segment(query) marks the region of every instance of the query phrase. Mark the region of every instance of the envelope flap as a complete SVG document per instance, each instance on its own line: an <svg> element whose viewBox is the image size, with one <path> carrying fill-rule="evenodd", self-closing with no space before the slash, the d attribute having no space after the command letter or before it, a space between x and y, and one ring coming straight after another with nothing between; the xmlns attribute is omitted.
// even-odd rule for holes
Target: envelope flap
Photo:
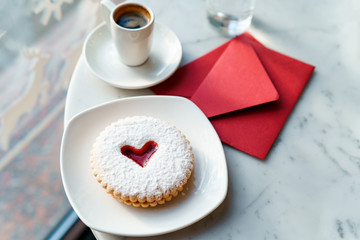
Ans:
<svg viewBox="0 0 360 240"><path fill-rule="evenodd" d="M204 79L191 98L191 100L203 110L207 117L211 117L230 112L277 100L279 97L278 93L258 57L252 46L246 42L235 39L229 43L229 44Z"/></svg>

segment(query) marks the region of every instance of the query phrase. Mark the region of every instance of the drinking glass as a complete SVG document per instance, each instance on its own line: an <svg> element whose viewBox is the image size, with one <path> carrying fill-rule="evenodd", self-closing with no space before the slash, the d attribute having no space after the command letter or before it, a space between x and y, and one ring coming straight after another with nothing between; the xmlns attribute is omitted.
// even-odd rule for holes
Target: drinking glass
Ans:
<svg viewBox="0 0 360 240"><path fill-rule="evenodd" d="M212 25L225 36L233 37L234 36L239 35L246 31L250 25L252 20L256 0L206 0L207 16L210 23Z"/></svg>

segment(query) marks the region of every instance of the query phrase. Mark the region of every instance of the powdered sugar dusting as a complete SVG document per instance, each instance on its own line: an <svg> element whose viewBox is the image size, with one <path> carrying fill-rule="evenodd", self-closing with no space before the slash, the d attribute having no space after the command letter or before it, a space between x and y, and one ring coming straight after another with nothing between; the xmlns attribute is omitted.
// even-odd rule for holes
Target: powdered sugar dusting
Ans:
<svg viewBox="0 0 360 240"><path fill-rule="evenodd" d="M159 197L166 193L170 190L181 186L191 171L193 163L193 156L190 144L178 129L161 120L150 117L142 116L137 116L118 120L107 127L100 134L95 142L91 153L92 157L94 171L96 171L103 184L107 184L113 190L127 196L135 196L139 198L151 197L152 196ZM120 148L126 145L139 149L149 141L155 141L158 145L158 149L151 157L145 168L143 168L133 161L122 154Z"/></svg>

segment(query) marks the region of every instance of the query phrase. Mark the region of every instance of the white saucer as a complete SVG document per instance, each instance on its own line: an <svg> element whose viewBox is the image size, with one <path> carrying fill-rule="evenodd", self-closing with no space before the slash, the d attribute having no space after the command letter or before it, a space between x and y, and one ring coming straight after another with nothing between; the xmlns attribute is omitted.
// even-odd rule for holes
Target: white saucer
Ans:
<svg viewBox="0 0 360 240"><path fill-rule="evenodd" d="M185 227L205 217L222 203L227 193L228 185L228 177L226 161L222 144L215 130L207 118L196 105L186 98L171 96L141 96L121 99L109 102L82 112L71 119L64 132L61 149L60 167L65 191L73 208L81 220L89 227L98 231L115 235L132 236L151 236L171 232ZM91 171L89 158L93 143L100 132L107 126L118 119L137 115L151 116L162 119L177 127L187 138L190 142L195 156L195 166L191 177L181 194L165 204L152 208L137 208L120 203L104 190L93 175Z"/></svg>
<svg viewBox="0 0 360 240"><path fill-rule="evenodd" d="M150 87L160 83L164 81L175 72L180 63L182 55L182 48L179 40L172 30L156 21L154 30L153 43L149 59L143 65L136 67L129 67L121 62L116 52L115 46L112 41L110 33L104 23L98 26L90 33L85 42L83 51L84 51L85 60L90 70L100 79L113 86L126 89L138 89Z"/></svg>

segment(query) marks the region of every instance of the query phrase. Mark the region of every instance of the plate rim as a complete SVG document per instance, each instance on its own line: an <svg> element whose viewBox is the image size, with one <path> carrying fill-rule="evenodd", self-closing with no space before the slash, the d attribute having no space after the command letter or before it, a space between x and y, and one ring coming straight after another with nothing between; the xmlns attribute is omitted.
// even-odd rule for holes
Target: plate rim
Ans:
<svg viewBox="0 0 360 240"><path fill-rule="evenodd" d="M209 120L205 115L193 102L186 98L178 96L152 95L146 95L144 96L135 96L112 100L92 107L80 112L72 117L69 121L65 127L62 138L60 152L60 170L63 187L65 191L68 200L74 211L81 220L90 228L97 231L118 236L139 237L146 237L162 235L164 234L173 232L187 227L199 221L209 215L223 203L227 195L228 191L228 172L226 158L224 150L223 145L216 131ZM181 224L177 227L172 228L160 231L156 231L149 233L127 233L123 231L106 231L98 227L93 225L87 221L87 218L83 216L74 203L68 188L68 184L65 179L64 172L64 142L68 133L69 126L79 118L85 115L89 112L95 111L100 108L121 102L131 101L145 99L155 99L157 98L169 98L188 102L194 107L206 118L210 125L212 130L217 137L217 144L221 144L221 155L224 162L223 173L226 177L223 181L224 186L220 192L221 196L216 204L215 204L207 211L200 216L185 224Z"/></svg>
<svg viewBox="0 0 360 240"><path fill-rule="evenodd" d="M157 21L155 21L155 28L160 26L160 28L164 28L165 29L173 34L176 40L175 44L179 47L180 51L179 50L180 54L178 56L177 63L173 69L163 78L159 80L152 83L135 86L124 85L116 83L113 82L108 80L100 74L95 71L89 62L87 55L87 49L89 41L97 31L98 31L102 28L107 26L105 22L103 22L98 25L93 29L90 31L85 40L83 45L82 50L84 56L84 60L88 69L98 78L104 82L114 87L122 89L129 89L133 90L138 89L142 89L152 87L161 83L165 81L171 76L174 74L174 73L179 67L181 63L182 55L182 46L180 41L175 32L170 29L169 27L164 24L160 23Z"/></svg>

